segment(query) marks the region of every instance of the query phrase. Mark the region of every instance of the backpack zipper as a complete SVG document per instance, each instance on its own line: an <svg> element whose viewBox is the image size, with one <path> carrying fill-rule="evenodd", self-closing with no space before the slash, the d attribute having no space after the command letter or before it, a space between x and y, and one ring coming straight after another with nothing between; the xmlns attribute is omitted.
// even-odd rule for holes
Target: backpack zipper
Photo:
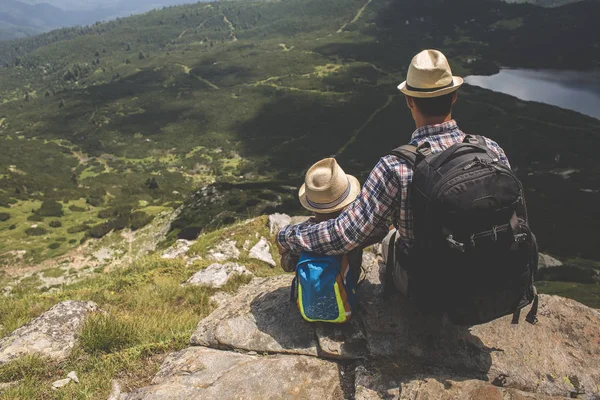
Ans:
<svg viewBox="0 0 600 400"><path fill-rule="evenodd" d="M474 160L464 167L447 178L436 187L433 191L432 197L437 197L442 192L444 188L449 182L462 175L465 174L466 167L472 168L475 165L479 164L488 166L488 168L479 170L480 174L476 177L482 177L496 173L503 173L512 176L512 175L507 173L508 168L502 164L498 164L494 161L486 162L481 162L484 160ZM520 190L522 190L521 185L517 182ZM461 183L463 180L455 182L455 184ZM469 180L473 178L473 176L469 176Z"/></svg>
<svg viewBox="0 0 600 400"><path fill-rule="evenodd" d="M490 167L488 168L493 168L495 167L494 163L495 164L499 162L499 158L495 158L490 160L483 159L478 156L476 156L474 160L465 166L462 170L465 171L469 169L478 164L480 164Z"/></svg>

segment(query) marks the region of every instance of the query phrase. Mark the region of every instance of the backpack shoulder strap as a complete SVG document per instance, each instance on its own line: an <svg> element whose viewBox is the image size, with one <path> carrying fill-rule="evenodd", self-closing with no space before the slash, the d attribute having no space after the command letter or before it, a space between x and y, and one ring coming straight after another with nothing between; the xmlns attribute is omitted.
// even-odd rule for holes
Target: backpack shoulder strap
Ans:
<svg viewBox="0 0 600 400"><path fill-rule="evenodd" d="M487 142L486 142L484 137L479 135L471 135L467 134L462 142L465 143L477 144L483 147L488 148Z"/></svg>
<svg viewBox="0 0 600 400"><path fill-rule="evenodd" d="M402 146L398 147L390 152L389 154L397 157L407 162L412 169L417 163L417 158L419 154L417 151L417 146L407 144Z"/></svg>

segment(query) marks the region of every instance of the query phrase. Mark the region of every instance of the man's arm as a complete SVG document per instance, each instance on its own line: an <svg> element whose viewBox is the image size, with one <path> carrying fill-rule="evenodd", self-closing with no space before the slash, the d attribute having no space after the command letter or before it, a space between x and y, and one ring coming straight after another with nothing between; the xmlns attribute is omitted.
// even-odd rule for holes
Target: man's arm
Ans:
<svg viewBox="0 0 600 400"><path fill-rule="evenodd" d="M400 174L408 172L408 167L394 157L383 157L372 171L357 198L350 206L335 219L315 224L305 223L286 227L281 230L277 237L279 244L283 247L293 252L309 251L324 254L344 254L355 248L370 242L381 240L388 232L389 221L392 210L397 207L400 187Z"/></svg>

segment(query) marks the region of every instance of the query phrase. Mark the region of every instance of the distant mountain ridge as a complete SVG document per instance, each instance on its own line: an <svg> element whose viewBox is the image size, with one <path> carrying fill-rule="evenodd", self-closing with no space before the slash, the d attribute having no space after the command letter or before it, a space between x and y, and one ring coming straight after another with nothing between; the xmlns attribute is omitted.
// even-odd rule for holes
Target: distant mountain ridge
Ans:
<svg viewBox="0 0 600 400"><path fill-rule="evenodd" d="M99 21L103 21L145 12L166 6L195 2L195 0L155 0L150 2L146 0L110 0L106 1L92 0L77 1L65 0L3 0L0 4L0 41L30 36L62 27L77 25L87 25Z"/></svg>
<svg viewBox="0 0 600 400"><path fill-rule="evenodd" d="M59 20L66 21L69 14L61 9L46 3L32 5L16 0L4 0L0 5L0 40L8 39L27 36L62 26L55 22Z"/></svg>

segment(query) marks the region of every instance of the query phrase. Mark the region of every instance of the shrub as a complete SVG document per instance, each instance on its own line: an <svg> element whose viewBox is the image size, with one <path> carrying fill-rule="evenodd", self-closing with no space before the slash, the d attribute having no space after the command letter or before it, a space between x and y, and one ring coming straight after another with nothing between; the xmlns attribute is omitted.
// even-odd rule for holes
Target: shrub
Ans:
<svg viewBox="0 0 600 400"><path fill-rule="evenodd" d="M95 225L89 228L87 232L89 237L96 238L101 238L107 234L114 228L113 223L109 222L102 223L97 225Z"/></svg>
<svg viewBox="0 0 600 400"><path fill-rule="evenodd" d="M49 222L49 226L53 228L57 228L62 227L62 223L60 221L56 220Z"/></svg>
<svg viewBox="0 0 600 400"><path fill-rule="evenodd" d="M126 206L122 206L124 207L107 208L109 209L100 210L97 215L99 219L109 219L109 218L125 216L128 217L131 212L131 208Z"/></svg>
<svg viewBox="0 0 600 400"><path fill-rule="evenodd" d="M30 227L25 230L25 233L30 236L41 236L47 233L47 230L42 227Z"/></svg>
<svg viewBox="0 0 600 400"><path fill-rule="evenodd" d="M85 208L74 205L70 205L68 209L74 212L83 212L87 210Z"/></svg>
<svg viewBox="0 0 600 400"><path fill-rule="evenodd" d="M107 314L94 314L87 317L80 335L80 344L84 351L91 354L106 353L110 353L139 343L139 339L137 331L133 325L114 316Z"/></svg>
<svg viewBox="0 0 600 400"><path fill-rule="evenodd" d="M73 226L67 229L67 231L69 234L73 234L85 231L89 229L89 225L85 224L83 224L79 225Z"/></svg>
<svg viewBox="0 0 600 400"><path fill-rule="evenodd" d="M92 206L96 207L101 206L104 202L105 201L101 198L97 197L89 197L86 199L86 203L91 205Z"/></svg>
<svg viewBox="0 0 600 400"><path fill-rule="evenodd" d="M40 222L44 220L45 219L41 216L36 214L31 214L33 215L28 216L27 221Z"/></svg>
<svg viewBox="0 0 600 400"><path fill-rule="evenodd" d="M7 220L11 217L9 213L4 212L0 212L0 222L8 221Z"/></svg>
<svg viewBox="0 0 600 400"><path fill-rule="evenodd" d="M145 226L153 220L153 217L149 215L142 211L139 211L132 213L130 217L130 228L135 231L136 230L141 228Z"/></svg>
<svg viewBox="0 0 600 400"><path fill-rule="evenodd" d="M50 249L57 249L62 245L59 243L55 242L48 245L49 250Z"/></svg>
<svg viewBox="0 0 600 400"><path fill-rule="evenodd" d="M67 242L70 244L74 244L77 243L77 240L75 239L71 239Z"/></svg>
<svg viewBox="0 0 600 400"><path fill-rule="evenodd" d="M46 200L42 202L41 207L35 213L41 216L48 216L59 217L63 216L62 204L56 201L52 200Z"/></svg>
<svg viewBox="0 0 600 400"><path fill-rule="evenodd" d="M9 229L9 230L13 230L16 229L17 225L16 227L16 224L14 224L10 226Z"/></svg>
<svg viewBox="0 0 600 400"><path fill-rule="evenodd" d="M109 223L112 225L113 229L119 230L123 229L129 225L129 215L119 215L119 216L110 220Z"/></svg>

